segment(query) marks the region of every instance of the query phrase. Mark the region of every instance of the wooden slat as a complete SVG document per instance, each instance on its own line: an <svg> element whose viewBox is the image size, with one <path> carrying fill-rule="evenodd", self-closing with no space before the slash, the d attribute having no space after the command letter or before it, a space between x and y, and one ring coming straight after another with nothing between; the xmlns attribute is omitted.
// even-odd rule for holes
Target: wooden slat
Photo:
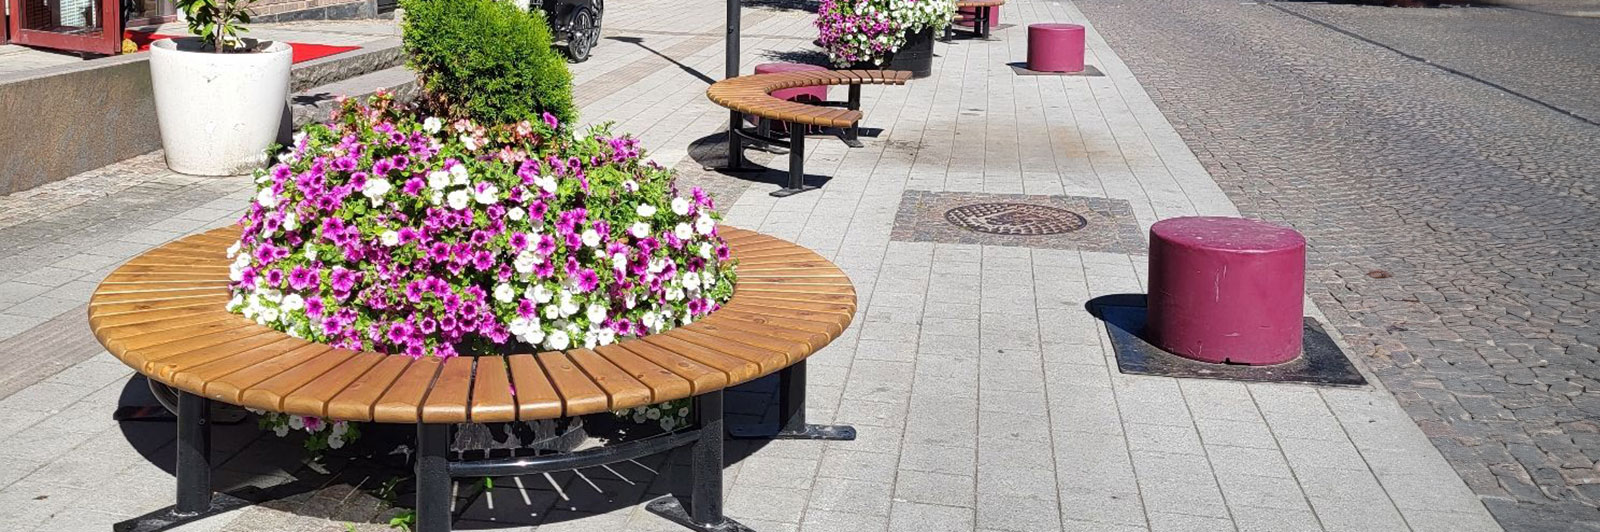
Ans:
<svg viewBox="0 0 1600 532"><path fill-rule="evenodd" d="M672 398L685 397L693 393L693 384L672 371L613 344L596 348L597 353L635 379L647 386L651 391L650 403L659 402Z"/></svg>
<svg viewBox="0 0 1600 532"><path fill-rule="evenodd" d="M728 384L728 374L684 356L643 341L630 341L599 348L598 351L616 360L624 352L649 362L656 366L671 372L684 380L690 386L689 395L722 388ZM676 391L660 388L662 393L672 396L680 396ZM666 400L667 396L656 397L657 401Z"/></svg>
<svg viewBox="0 0 1600 532"><path fill-rule="evenodd" d="M567 352L568 357L581 368L590 380L603 389L610 399L609 410L618 410L622 408L650 404L655 394L653 390L602 356L589 349L575 349Z"/></svg>
<svg viewBox="0 0 1600 532"><path fill-rule="evenodd" d="M550 379L532 354L515 354L505 358L510 371L515 392L514 397L517 401L518 419L526 421L561 417L563 413L563 404Z"/></svg>
<svg viewBox="0 0 1600 532"><path fill-rule="evenodd" d="M212 357L202 360L189 360L187 354L167 360L172 366L165 374L157 374L163 381L181 388L205 393L205 388L208 383L217 378L312 344L306 341L285 336L281 336L257 347L219 357L212 351L200 351Z"/></svg>
<svg viewBox="0 0 1600 532"><path fill-rule="evenodd" d="M458 356L445 361L441 370L422 406L422 422L427 423L459 423L467 421L468 404L472 381L474 358Z"/></svg>
<svg viewBox="0 0 1600 532"><path fill-rule="evenodd" d="M205 388L207 395L230 403L243 405L242 398L244 392L253 386L307 361L332 351L330 347L318 344L309 344L285 354L247 367L215 379L207 383Z"/></svg>
<svg viewBox="0 0 1600 532"><path fill-rule="evenodd" d="M103 317L179 308L190 309L224 305L230 298L224 295L211 296L213 297L199 298L178 302L145 302L99 305L89 309L91 323Z"/></svg>
<svg viewBox="0 0 1600 532"><path fill-rule="evenodd" d="M470 416L471 421L475 423L494 423L515 421L517 417L517 405L512 395L509 373L504 356L483 356L476 359L477 365L474 374L474 385L472 393Z"/></svg>
<svg viewBox="0 0 1600 532"><path fill-rule="evenodd" d="M722 307L722 311L741 312L758 316L769 317L774 319L803 321L820 324L826 327L825 332L832 338L838 337L853 319L851 314L832 311L820 311L801 309L762 306L744 302L734 302Z"/></svg>
<svg viewBox="0 0 1600 532"><path fill-rule="evenodd" d="M91 323L91 331L97 334L111 336L125 336L149 334L192 326L228 320L246 321L242 317L224 312L219 313L209 312L197 313L187 309L178 309L157 313L133 314L107 317L120 319L112 319L110 323Z"/></svg>
<svg viewBox="0 0 1600 532"><path fill-rule="evenodd" d="M786 367L789 363L789 356L784 352L755 346L747 343L741 343L708 335L703 331L679 328L662 334L668 338L681 340L695 345L698 349L720 353L750 361L759 367L761 376Z"/></svg>
<svg viewBox="0 0 1600 532"><path fill-rule="evenodd" d="M729 386L748 381L763 374L761 365L755 362L708 349L672 335L670 332L642 337L643 344L653 346L692 360L721 371L728 376Z"/></svg>
<svg viewBox="0 0 1600 532"><path fill-rule="evenodd" d="M385 356L378 364L347 386L330 400L326 408L329 417L340 420L357 421L372 421L376 403L411 364L412 360L408 357L396 356Z"/></svg>
<svg viewBox="0 0 1600 532"><path fill-rule="evenodd" d="M735 324L726 323L727 320L719 320L716 315L701 320L692 326L678 329L687 334L710 336L706 343L729 342L759 347L772 351L784 353L786 359L779 362L786 364L800 359L809 353L808 344L802 343L807 339L801 338L799 343L785 335L782 331L765 328L754 330L739 327Z"/></svg>
<svg viewBox="0 0 1600 532"><path fill-rule="evenodd" d="M279 345L285 335L264 332L222 345L200 348L149 362L145 367L145 374L162 380L171 382L179 372L235 356L241 353L254 352L261 347L271 345ZM296 347L310 344L304 341L296 341L292 345Z"/></svg>
<svg viewBox="0 0 1600 532"><path fill-rule="evenodd" d="M250 327L241 328L181 339L177 341L136 349L122 351L123 362L149 375L165 359L188 352L203 349L221 351L236 348L235 352L247 349L252 340L261 336L270 336L274 331L250 323Z"/></svg>
<svg viewBox="0 0 1600 532"><path fill-rule="evenodd" d="M567 355L561 352L541 352L536 356L562 400L564 407L564 416L572 416L604 412L609 408L609 401L604 391L587 377Z"/></svg>
<svg viewBox="0 0 1600 532"><path fill-rule="evenodd" d="M373 406L373 421L387 423L416 423L420 418L421 405L442 365L436 358L428 357L413 361Z"/></svg>
<svg viewBox="0 0 1600 532"><path fill-rule="evenodd" d="M724 307L725 312L718 312L717 316L748 323L770 329L775 327L811 333L830 340L843 332L843 326L835 323L825 322L797 316L791 312L787 312L782 315L777 315L770 313L755 313L735 308L731 309Z"/></svg>
<svg viewBox="0 0 1600 532"><path fill-rule="evenodd" d="M328 417L328 403L336 396L386 358L388 356L378 353L365 352L358 353L309 382L304 386L283 398L283 411L292 414Z"/></svg>
<svg viewBox="0 0 1600 532"><path fill-rule="evenodd" d="M313 381L355 356L356 352L344 349L334 349L305 360L242 391L241 400L243 405L276 411L284 411L284 399L292 393L303 388ZM310 390L313 394L319 390Z"/></svg>

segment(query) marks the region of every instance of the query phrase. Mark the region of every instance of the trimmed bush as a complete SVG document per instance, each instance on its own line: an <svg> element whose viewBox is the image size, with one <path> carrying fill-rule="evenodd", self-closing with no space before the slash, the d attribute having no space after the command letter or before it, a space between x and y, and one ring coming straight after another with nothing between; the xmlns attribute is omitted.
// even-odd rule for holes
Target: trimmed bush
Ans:
<svg viewBox="0 0 1600 532"><path fill-rule="evenodd" d="M551 45L552 39L541 9L525 11L503 0L405 0L404 47L410 56L409 65L419 73L425 102L438 113L454 118L467 118L483 124L508 124L537 119L546 111L565 123L571 123L576 117L571 91L571 77L563 57Z"/></svg>

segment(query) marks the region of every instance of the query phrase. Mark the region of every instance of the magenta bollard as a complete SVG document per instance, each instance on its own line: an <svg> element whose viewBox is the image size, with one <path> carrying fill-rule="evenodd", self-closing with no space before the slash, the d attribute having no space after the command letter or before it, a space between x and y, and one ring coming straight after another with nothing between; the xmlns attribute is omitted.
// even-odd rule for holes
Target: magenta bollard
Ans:
<svg viewBox="0 0 1600 532"><path fill-rule="evenodd" d="M1085 31L1084 26L1073 24L1049 23L1029 24L1028 35L1027 68L1034 71L1047 72L1079 72L1085 69Z"/></svg>
<svg viewBox="0 0 1600 532"><path fill-rule="evenodd" d="M771 93L774 97L785 100L798 101L825 101L828 96L828 86L811 86L777 90ZM791 63L763 63L756 66L754 72L758 74L800 71L828 71L828 68L815 65Z"/></svg>
<svg viewBox="0 0 1600 532"><path fill-rule="evenodd" d="M1302 351L1305 244L1304 237L1292 229L1256 220L1226 217L1184 217L1159 221L1150 228L1147 339L1158 347L1184 357L1205 362L1262 365L1282 363L1298 357Z"/></svg>

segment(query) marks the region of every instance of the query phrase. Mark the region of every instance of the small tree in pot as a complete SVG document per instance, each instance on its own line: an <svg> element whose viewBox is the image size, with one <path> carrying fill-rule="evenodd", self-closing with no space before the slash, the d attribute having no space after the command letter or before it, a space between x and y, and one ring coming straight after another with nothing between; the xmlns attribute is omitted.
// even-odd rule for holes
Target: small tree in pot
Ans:
<svg viewBox="0 0 1600 532"><path fill-rule="evenodd" d="M240 38L250 18L249 6L256 0L178 0L175 5L186 17L192 37L160 40L151 45L150 68L162 141L169 167L181 173L196 175L232 175L248 173L266 162L266 150L277 140L287 104L291 50L287 43Z"/></svg>

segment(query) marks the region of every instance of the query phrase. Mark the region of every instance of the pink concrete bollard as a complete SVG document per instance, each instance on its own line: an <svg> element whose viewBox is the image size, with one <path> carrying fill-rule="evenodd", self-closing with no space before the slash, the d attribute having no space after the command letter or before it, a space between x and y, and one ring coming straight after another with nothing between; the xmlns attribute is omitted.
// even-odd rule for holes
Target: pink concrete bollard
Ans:
<svg viewBox="0 0 1600 532"><path fill-rule="evenodd" d="M1028 25L1027 69L1042 72L1079 72L1084 70L1085 42L1085 31L1083 26L1074 24L1046 23Z"/></svg>
<svg viewBox="0 0 1600 532"><path fill-rule="evenodd" d="M1181 356L1203 362L1266 365L1286 362L1299 356L1302 350L1305 253L1305 238L1293 229L1255 220L1226 217L1183 217L1159 221L1150 228L1147 339L1156 346Z"/></svg>
<svg viewBox="0 0 1600 532"><path fill-rule="evenodd" d="M817 86L800 87L778 90L771 93L774 97L785 100L798 101L825 101L828 96L828 86ZM756 66L754 72L758 74L800 71L828 71L828 68L815 65L791 63L763 63Z"/></svg>

